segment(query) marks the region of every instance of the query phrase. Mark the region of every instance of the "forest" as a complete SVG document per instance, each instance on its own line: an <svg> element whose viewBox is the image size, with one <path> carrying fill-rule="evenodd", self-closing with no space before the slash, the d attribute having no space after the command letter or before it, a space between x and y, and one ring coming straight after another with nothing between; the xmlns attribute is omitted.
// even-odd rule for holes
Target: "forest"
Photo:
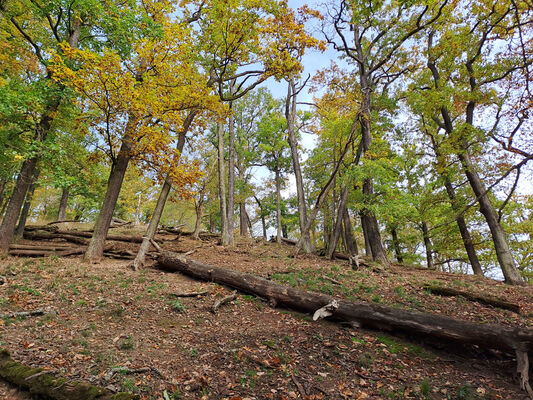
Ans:
<svg viewBox="0 0 533 400"><path fill-rule="evenodd" d="M83 378L93 366L100 385L123 378L120 384L83 387L83 391L105 390L94 397L76 392L58 395L60 384L44 390L48 369L26 371L25 379L10 378L4 367L13 361L7 349L0 358L0 378L48 398L116 398L124 391L143 398L232 398L260 392L257 398L516 398L533 393L529 383L528 354L532 354L533 212L533 94L533 3L529 0L409 0L387 1L334 0L308 3L295 0L0 0L0 283L1 297L0 346L13 350L13 358L34 366L51 365L30 350L38 340L66 358L71 350L55 348L50 338L23 339L14 329L19 322L32 332L34 315L52 332L59 322L41 305L92 317L105 310L116 335L113 341L126 356L111 355L97 362L87 339L77 339L80 372L55 363L53 370L63 376ZM161 310L186 318L216 298L211 314L222 315L227 307L249 307L226 322L233 327L263 308L252 296L320 319L329 317L369 329L403 332L402 341L417 337L502 352L497 361L472 353L491 365L512 361L520 379L515 388L491 386L491 395L470 392L431 390L426 380L410 377L417 390L370 378L373 368L363 362L357 389L337 375L322 388L310 383L280 354L266 361L256 354L264 349L291 350L307 340L284 333L277 344L233 354L235 362L249 361L256 366L241 373L240 384L225 390L211 382L210 372L183 372L178 379L166 379L172 366L129 368L152 358L132 335L121 336L120 325L139 333L145 327L123 319L159 304ZM75 320L76 334L102 341L102 330ZM335 349L346 347L333 322L318 335L337 335ZM154 382L127 384L129 374L148 374ZM259 383L259 378L275 370L283 383ZM136 346L144 358L135 363L126 354ZM185 351L193 363L202 344ZM433 385L462 381L458 373ZM259 334L262 323L276 332L270 320L255 320ZM388 338L368 341L395 348ZM247 348L261 341L252 334ZM276 385L295 387L278 393ZM126 301L129 289L138 297ZM488 334L482 323L494 324ZM94 288L109 282L114 288Z"/></svg>

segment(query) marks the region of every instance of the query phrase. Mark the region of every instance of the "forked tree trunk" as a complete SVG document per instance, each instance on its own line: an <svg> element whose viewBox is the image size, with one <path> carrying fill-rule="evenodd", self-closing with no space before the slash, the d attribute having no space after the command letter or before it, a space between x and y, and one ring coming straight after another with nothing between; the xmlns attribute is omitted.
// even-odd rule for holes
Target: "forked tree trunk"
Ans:
<svg viewBox="0 0 533 400"><path fill-rule="evenodd" d="M19 238L23 236L24 230L30 210L32 200L39 174L39 170L36 168L33 179L28 189L25 200L19 219L14 235L15 237Z"/></svg>
<svg viewBox="0 0 533 400"><path fill-rule="evenodd" d="M108 181L106 194L99 215L95 224L93 235L90 242L84 257L85 260L91 262L98 262L103 258L103 254L106 236L110 226L116 204L127 168L131 157L131 153L134 147L133 136L136 127L137 119L130 114L126 127L120 150L117 156L116 161L112 168Z"/></svg>
<svg viewBox="0 0 533 400"><path fill-rule="evenodd" d="M357 244L355 238L353 234L353 229L348 209L346 206L343 211L343 217L344 235L345 239L344 244L346 252L351 256L358 255L358 249Z"/></svg>
<svg viewBox="0 0 533 400"><path fill-rule="evenodd" d="M401 250L400 243L398 238L397 231L395 226L391 226L390 230L392 239L392 243L398 263L403 263L403 258Z"/></svg>
<svg viewBox="0 0 533 400"><path fill-rule="evenodd" d="M426 256L427 268L432 270L435 269L433 261L433 248L431 240L429 234L429 230L426 222L422 220L421 227L423 235L423 239L426 251Z"/></svg>
<svg viewBox="0 0 533 400"><path fill-rule="evenodd" d="M58 215L57 220L60 221L64 221L66 218L66 211L68 202L69 194L69 189L67 188L63 188L62 190L62 194L59 205Z"/></svg>
<svg viewBox="0 0 533 400"><path fill-rule="evenodd" d="M276 239L277 243L281 243L282 234L281 211L281 180L280 173L279 169L276 169L275 172L276 195L276 224L277 232Z"/></svg>
<svg viewBox="0 0 533 400"><path fill-rule="evenodd" d="M261 201L259 200L257 196L253 195L254 198L259 207L260 212L260 216L262 225L262 229L263 237L266 241L267 238L267 233L265 216L264 215Z"/></svg>

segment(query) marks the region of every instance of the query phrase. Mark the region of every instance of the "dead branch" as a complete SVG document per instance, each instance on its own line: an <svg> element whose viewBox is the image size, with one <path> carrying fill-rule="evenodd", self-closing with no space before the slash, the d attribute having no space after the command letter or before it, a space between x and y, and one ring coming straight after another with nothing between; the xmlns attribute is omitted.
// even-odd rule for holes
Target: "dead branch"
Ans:
<svg viewBox="0 0 533 400"><path fill-rule="evenodd" d="M212 307L211 311L215 314L221 306L230 302L231 301L235 300L237 297L237 291L233 291L231 295L226 296L219 300L215 301L215 302Z"/></svg>
<svg viewBox="0 0 533 400"><path fill-rule="evenodd" d="M170 296L181 298L196 297L200 297L208 295L210 293L207 291L201 291L203 292L199 292L181 293L169 293Z"/></svg>

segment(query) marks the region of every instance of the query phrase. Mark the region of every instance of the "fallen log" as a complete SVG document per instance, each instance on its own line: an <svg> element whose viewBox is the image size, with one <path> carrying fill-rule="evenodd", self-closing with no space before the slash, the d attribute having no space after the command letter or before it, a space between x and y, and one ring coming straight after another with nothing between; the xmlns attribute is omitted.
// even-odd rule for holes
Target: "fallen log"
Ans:
<svg viewBox="0 0 533 400"><path fill-rule="evenodd" d="M54 313L54 311L47 311L43 309L39 309L31 311L14 312L2 314L0 314L0 319L8 318L27 317L35 316L39 316L43 315L47 313Z"/></svg>
<svg viewBox="0 0 533 400"><path fill-rule="evenodd" d="M4 349L0 349L0 375L4 380L30 392L32 395L39 396L46 399L59 400L132 400L140 398L136 395L122 392L120 393L113 393L107 389L84 382L71 380L64 378L56 377L53 371L47 371L41 368L34 368L26 366L13 360L8 351Z"/></svg>
<svg viewBox="0 0 533 400"><path fill-rule="evenodd" d="M23 238L30 240L51 240L62 239L69 242L81 245L87 245L88 241L84 238L69 234L61 234L54 231L50 232L45 230L27 231L25 230L23 234Z"/></svg>
<svg viewBox="0 0 533 400"><path fill-rule="evenodd" d="M260 277L206 264L183 257L175 253L163 251L158 258L157 267L166 271L180 272L198 279L215 282L268 299L271 304L279 304L303 312L312 313L336 300L338 307L331 311L333 318L343 321L354 322L361 326L394 332L406 332L435 339L451 341L466 344L473 344L488 348L514 351L521 362L518 369L521 376L521 385L528 387L527 376L523 371L527 371L528 353L533 354L533 328L513 328L493 323L483 324L460 320L446 316L394 308L374 304L337 299L330 296L281 285Z"/></svg>
<svg viewBox="0 0 533 400"><path fill-rule="evenodd" d="M424 289L429 291L434 294L444 296L461 296L468 300L495 307L497 308L509 310L519 314L520 312L520 305L496 298L468 292L455 289L449 287L439 286L425 285Z"/></svg>

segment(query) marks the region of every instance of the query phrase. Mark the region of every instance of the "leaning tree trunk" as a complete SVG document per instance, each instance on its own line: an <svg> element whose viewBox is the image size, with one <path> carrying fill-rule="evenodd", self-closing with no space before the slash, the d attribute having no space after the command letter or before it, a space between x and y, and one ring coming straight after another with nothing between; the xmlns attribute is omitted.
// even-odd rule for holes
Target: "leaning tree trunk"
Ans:
<svg viewBox="0 0 533 400"><path fill-rule="evenodd" d="M14 236L18 238L22 237L29 213L34 192L36 186L36 182L38 179L39 173L39 169L36 169L31 183L28 189L25 200L24 205L20 214L18 224L14 233Z"/></svg>
<svg viewBox="0 0 533 400"><path fill-rule="evenodd" d="M432 270L435 269L433 261L433 250L431 240L429 234L429 230L426 222L422 220L421 227L423 235L423 239L426 251L427 268Z"/></svg>
<svg viewBox="0 0 533 400"><path fill-rule="evenodd" d="M463 151L458 154L460 160L467 178L480 206L479 210L483 215L489 227L492 237L496 254L506 283L516 285L520 285L524 284L523 280L515 265L507 239L506 234L498 219L498 215L489 198L485 187L475 169L467 151L467 147L463 144Z"/></svg>
<svg viewBox="0 0 533 400"><path fill-rule="evenodd" d="M137 121L133 115L130 115L126 126L125 133L116 161L112 168L108 181L107 189L100 213L97 219L92 237L84 257L85 261L96 262L102 259L106 237L110 226L117 200L120 192L123 181L131 156L131 152L134 146L133 135Z"/></svg>
<svg viewBox="0 0 533 400"><path fill-rule="evenodd" d="M7 252L10 244L13 239L16 223L29 186L39 160L39 154L29 159L26 159L23 163L5 214L0 229L0 254ZM34 141L39 143L43 143L51 130L52 122L61 102L64 87L60 84L56 93L48 104L35 130ZM82 26L81 19L75 17L70 34L67 41L71 48L77 48L80 36ZM51 75L47 75L47 79L51 82Z"/></svg>
<svg viewBox="0 0 533 400"><path fill-rule="evenodd" d="M443 179L445 188L453 210L457 215L456 220L465 249L474 274L483 276L482 268L474 247L471 236L464 218L460 212L460 208L456 193L451 181L449 174L446 172L447 168L442 168L441 164L444 164L446 160L441 151L440 146L436 139L432 134L428 133L428 135L431 141L433 149L437 158L437 171L444 171L439 173Z"/></svg>
<svg viewBox="0 0 533 400"><path fill-rule="evenodd" d="M150 240L154 238L158 226L169 194L171 189L171 183L172 185L170 174L167 174L163 185L161 189L155 209L150 220L150 222L133 264L133 269L137 270L144 265L147 253L150 247ZM178 156L179 158L184 148L186 135L197 113L196 111L192 111L187 116L183 124L183 128L178 135L178 141L176 147ZM180 160L174 160L177 162Z"/></svg>
<svg viewBox="0 0 533 400"><path fill-rule="evenodd" d="M281 180L279 168L276 168L275 173L276 195L276 224L277 232L276 239L277 243L281 243L282 232L281 213Z"/></svg>
<svg viewBox="0 0 533 400"><path fill-rule="evenodd" d="M307 210L303 180L299 158L298 149L298 144L296 138L295 126L296 110L296 97L294 80L291 78L288 82L288 92L286 100L286 105L285 114L287 122L288 132L288 141L291 152L292 163L296 181L300 232L301 236L301 247L305 253L313 253L315 249L310 237L309 228L306 229L307 221Z"/></svg>
<svg viewBox="0 0 533 400"><path fill-rule="evenodd" d="M60 200L58 213L57 220L58 221L64 221L66 218L66 211L68 202L69 194L69 189L67 188L62 188L62 195Z"/></svg>
<svg viewBox="0 0 533 400"><path fill-rule="evenodd" d="M363 218L363 215L361 210L359 214L360 217L363 235L365 247L365 255L368 257L372 258L372 249L369 240L369 235L366 233L367 229L367 220Z"/></svg>
<svg viewBox="0 0 533 400"><path fill-rule="evenodd" d="M5 213L0 229L0 254L8 251L9 245L13 239L18 218L26 196L28 189L32 182L40 156L36 155L33 157L25 160L23 163ZM37 126L33 141L41 143L45 140L51 129L51 125L53 120L53 116L56 112L60 103L60 98L56 97L48 107Z"/></svg>
<svg viewBox="0 0 533 400"><path fill-rule="evenodd" d="M473 244L472 239L465 220L463 216L459 214L456 218L456 222L458 226L462 240L470 262L471 266L473 270L474 274L484 276L480 262ZM446 176L444 177L445 183L445 187L449 197L453 210L457 213L459 212L459 208L457 202L455 191L448 177Z"/></svg>

